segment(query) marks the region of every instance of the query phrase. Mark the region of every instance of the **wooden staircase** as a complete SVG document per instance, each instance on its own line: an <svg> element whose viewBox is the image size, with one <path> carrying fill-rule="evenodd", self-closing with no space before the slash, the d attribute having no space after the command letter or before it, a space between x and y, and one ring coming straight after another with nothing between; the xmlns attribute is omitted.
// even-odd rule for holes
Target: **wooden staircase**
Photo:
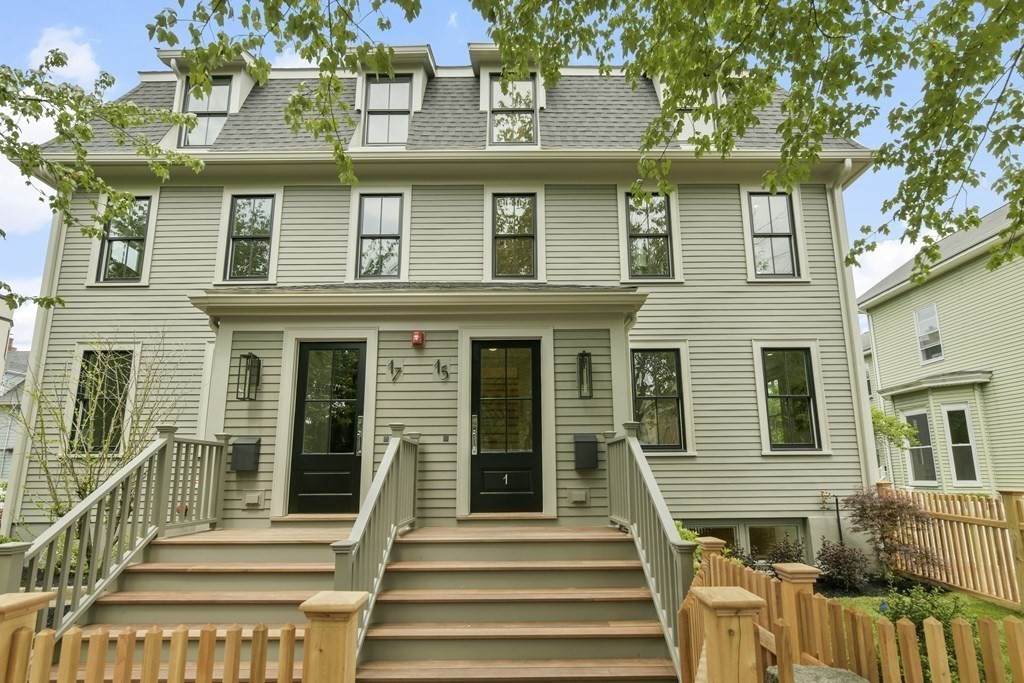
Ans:
<svg viewBox="0 0 1024 683"><path fill-rule="evenodd" d="M363 646L357 681L399 681L675 681L676 676L631 537L608 527L505 526L466 526L414 530L396 540ZM91 613L93 623L84 628L85 636L104 628L114 636L129 626L141 634L155 624L163 628L164 652L169 651L172 628L180 624L189 625L189 650L196 652L201 624L214 624L222 634L233 624L243 625L243 662L248 658L254 624L268 624L270 658L276 655L281 625L296 623L296 661L300 663L305 619L297 606L318 591L334 589L334 556L329 544L348 533L342 528L276 528L266 529L228 529L154 541L145 552L144 561L125 570L118 589L99 598ZM218 661L224 649L222 636L216 645ZM109 661L114 661L112 639Z"/></svg>

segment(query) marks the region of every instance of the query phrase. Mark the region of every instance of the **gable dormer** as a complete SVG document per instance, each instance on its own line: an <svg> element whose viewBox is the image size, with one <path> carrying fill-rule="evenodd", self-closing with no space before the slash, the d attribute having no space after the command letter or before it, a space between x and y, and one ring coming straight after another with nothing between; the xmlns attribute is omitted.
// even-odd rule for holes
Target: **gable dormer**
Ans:
<svg viewBox="0 0 1024 683"><path fill-rule="evenodd" d="M254 60L247 54L218 68L212 75L212 88L208 97L195 98L190 91L188 75L189 65L182 50L158 50L158 57L175 73L177 82L173 108L174 112L193 113L198 119L196 127L191 130L181 129L172 129L164 141L165 146L175 147L206 148L214 144L229 117L239 112L246 99L257 83L245 68Z"/></svg>
<svg viewBox="0 0 1024 683"><path fill-rule="evenodd" d="M677 137L679 144L685 148L692 148L690 140L696 134L710 135L715 129L714 119L695 117L692 109L686 109L680 108L678 114L682 120L682 126ZM664 103L665 85L657 75L651 79L657 94L660 105ZM715 95L709 98L709 104L714 105L722 101L724 94L719 90Z"/></svg>
<svg viewBox="0 0 1024 683"><path fill-rule="evenodd" d="M546 108L546 90L539 71L531 71L529 78L513 81L504 88L501 83L502 65L499 48L492 43L470 43L469 50L473 71L479 77L480 91L480 110L487 113L488 119L487 147L514 148L536 148L540 146L539 112Z"/></svg>
<svg viewBox="0 0 1024 683"><path fill-rule="evenodd" d="M351 147L362 147L404 149L413 118L423 107L423 102L428 80L436 75L436 64L430 46L398 46L393 48L392 67L393 75L378 73L368 66L360 71L356 80L355 112L358 123L351 143Z"/></svg>

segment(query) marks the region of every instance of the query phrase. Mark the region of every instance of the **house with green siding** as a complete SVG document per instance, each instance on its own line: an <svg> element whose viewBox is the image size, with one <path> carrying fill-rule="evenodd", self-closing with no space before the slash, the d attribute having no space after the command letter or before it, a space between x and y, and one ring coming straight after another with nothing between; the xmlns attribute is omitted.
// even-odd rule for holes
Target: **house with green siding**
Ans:
<svg viewBox="0 0 1024 683"><path fill-rule="evenodd" d="M1009 204L985 216L978 228L949 236L938 242L942 255L924 284L911 283L912 261L902 265L857 299L861 310L869 317L870 333L868 364L874 400L888 413L899 415L917 429L919 444L904 451L882 446L878 452L880 466L894 484L927 490L992 493L998 489L1024 488L1024 458L1019 445L1024 432L1019 416L1024 402L1024 352L1018 340L1024 332L1024 263L1016 259L991 272L986 266L992 247L1001 243L1001 232L1008 224Z"/></svg>
<svg viewBox="0 0 1024 683"><path fill-rule="evenodd" d="M843 261L848 245L842 193L871 165L871 151L854 141L828 137L806 181L788 193L770 194L760 180L779 160L782 89L728 158L696 157L685 130L714 123L690 120L669 149L671 193L642 199L631 194L643 131L662 109L659 83L571 65L555 87L535 76L502 87L496 47L471 44L469 66L437 66L429 46L396 47L394 78L363 71L339 75L356 124L345 131L359 184L342 186L328 145L290 129L281 116L290 95L317 78L316 70L275 68L264 86L252 81L244 60L224 66L204 99L189 92L181 52L159 52L168 69L142 73L128 100L196 114L198 125L189 131L151 125L144 134L205 161L201 175L177 171L162 185L99 124L89 157L112 183L137 197L134 215L102 228L103 240L83 236L64 215L54 217L42 294L63 297L66 306L39 312L31 361L35 385L45 388L100 361L90 343L102 338L121 367L103 387L105 397L125 393L156 348L176 348L174 431L163 429L139 462L173 449L197 468L158 502L158 524L105 591L79 599L70 619L100 625L223 621L219 610L248 609L246 622L293 620L303 591L325 585L370 591L374 608L363 615L362 661L410 660L408 672L390 661L371 680L413 680L421 659L495 660L603 659L592 675L576 667L573 680L630 680L639 656L674 681L676 611L693 567L674 520L760 553L788 535L815 547L839 532L821 494L846 495L875 483L875 462L852 278ZM30 443L22 443L12 477L15 491L3 527L31 538L55 528L38 504L45 482ZM380 522L384 497L408 505L408 516ZM68 387L67 416L83 415L90 397ZM108 437L126 418L115 414L99 430ZM45 152L56 160L69 153L57 140ZM574 623L557 632L537 623L553 619ZM438 672L439 680L461 680L453 665ZM470 625L460 634L436 626L448 621ZM507 636L494 622L515 622L518 635ZM74 209L87 220L90 198L81 197ZM200 498L214 510L196 519ZM497 667L483 678L504 680Z"/></svg>

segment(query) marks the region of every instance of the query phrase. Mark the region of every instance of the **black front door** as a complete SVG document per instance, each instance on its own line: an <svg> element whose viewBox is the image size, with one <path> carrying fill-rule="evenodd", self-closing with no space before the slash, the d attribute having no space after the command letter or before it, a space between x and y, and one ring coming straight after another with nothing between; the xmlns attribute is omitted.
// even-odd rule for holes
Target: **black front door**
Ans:
<svg viewBox="0 0 1024 683"><path fill-rule="evenodd" d="M363 389L365 365L365 343L317 342L300 344L297 379L294 434L290 483L289 513L341 513L358 511L360 483L360 443L363 409Z"/></svg>
<svg viewBox="0 0 1024 683"><path fill-rule="evenodd" d="M542 484L540 373L540 341L474 341L472 352L472 441L471 512L539 512L543 509Z"/></svg>

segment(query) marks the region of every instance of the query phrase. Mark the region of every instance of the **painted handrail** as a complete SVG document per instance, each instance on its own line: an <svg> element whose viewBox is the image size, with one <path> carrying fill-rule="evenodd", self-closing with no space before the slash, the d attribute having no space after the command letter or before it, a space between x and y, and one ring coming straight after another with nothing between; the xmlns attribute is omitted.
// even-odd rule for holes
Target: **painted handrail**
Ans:
<svg viewBox="0 0 1024 683"><path fill-rule="evenodd" d="M623 425L626 434L608 440L609 520L624 529L633 537L675 667L679 671L677 612L694 578L694 555L697 545L681 539L663 496L637 438L638 423L628 422Z"/></svg>
<svg viewBox="0 0 1024 683"><path fill-rule="evenodd" d="M398 423L389 424L392 433L386 450L348 538L332 544L335 555L335 591L365 591L370 597L361 609L357 648L361 648L370 622L370 616L380 590L385 570L394 541L402 531L414 525L416 520L416 490L418 445L419 433L413 433L403 436L405 425Z"/></svg>
<svg viewBox="0 0 1024 683"><path fill-rule="evenodd" d="M93 603L152 540L173 530L216 525L219 521L227 436L222 436L218 442L193 439L175 439L176 427L158 427L158 438L39 536L26 551L20 588L25 592L54 592L55 596L50 610L41 611L37 627L50 626L60 636L80 618Z"/></svg>

